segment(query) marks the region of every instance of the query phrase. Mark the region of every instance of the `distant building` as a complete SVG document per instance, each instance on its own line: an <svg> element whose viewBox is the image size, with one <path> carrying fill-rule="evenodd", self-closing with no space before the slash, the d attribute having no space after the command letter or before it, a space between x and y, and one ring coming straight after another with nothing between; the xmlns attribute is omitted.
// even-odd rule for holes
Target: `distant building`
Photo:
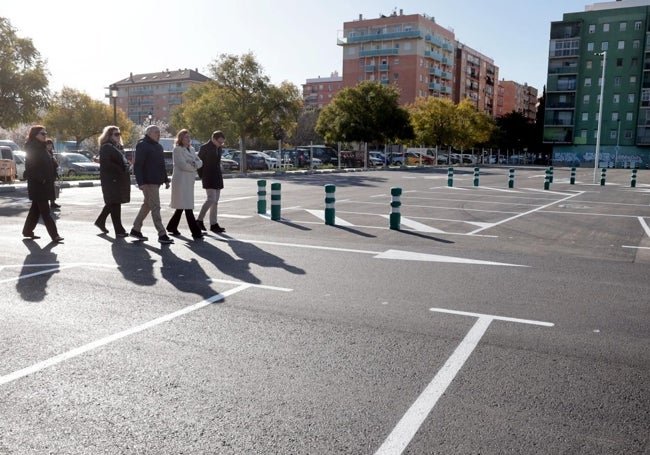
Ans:
<svg viewBox="0 0 650 455"><path fill-rule="evenodd" d="M319 77L305 80L307 81L303 85L303 100L305 109L320 109L329 104L329 103L343 87L343 79L336 71L332 73L330 77Z"/></svg>
<svg viewBox="0 0 650 455"><path fill-rule="evenodd" d="M437 24L433 17L417 14L406 15L400 10L388 16L382 16L376 19L365 19L360 14L358 20L344 23L343 36L339 37L336 43L343 47L343 85L348 88L362 81L376 81L380 83L397 85L400 90L400 104L412 103L418 97L436 97L452 99L455 39L453 32Z"/></svg>
<svg viewBox="0 0 650 455"><path fill-rule="evenodd" d="M552 145L555 163L591 162L599 167L617 164L621 166L650 165L650 51L648 36L650 29L650 0L623 0L587 5L584 12L564 13L562 21L552 22L550 28L550 48L548 63L543 141ZM594 163L596 147L599 141L599 163Z"/></svg>
<svg viewBox="0 0 650 455"><path fill-rule="evenodd" d="M497 104L496 117L500 117L515 112L520 113L531 122L535 122L537 109L538 97L538 90L524 83L523 85L513 81L502 80L498 82L497 99Z"/></svg>
<svg viewBox="0 0 650 455"><path fill-rule="evenodd" d="M455 56L453 101L457 103L466 98L470 99L474 104L479 112L483 112L493 117L496 117L496 108L498 73L498 68L494 64L493 59L485 56L479 52L460 42L456 42L456 52Z"/></svg>
<svg viewBox="0 0 650 455"><path fill-rule="evenodd" d="M126 78L111 84L110 89L117 89L116 106L124 111L134 123L141 124L158 120L169 123L171 110L183 102L183 94L193 85L203 83L211 79L195 70L188 69L170 70L155 73L137 74L132 73Z"/></svg>

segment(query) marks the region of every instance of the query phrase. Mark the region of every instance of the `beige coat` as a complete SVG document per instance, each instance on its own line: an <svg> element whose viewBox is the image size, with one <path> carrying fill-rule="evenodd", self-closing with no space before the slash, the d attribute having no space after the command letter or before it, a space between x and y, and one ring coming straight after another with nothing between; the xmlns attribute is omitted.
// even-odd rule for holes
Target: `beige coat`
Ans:
<svg viewBox="0 0 650 455"><path fill-rule="evenodd" d="M203 164L196 154L194 149L190 146L189 150L182 146L176 146L173 150L173 171L171 183L171 198L170 207L174 209L194 209L194 188L197 171Z"/></svg>

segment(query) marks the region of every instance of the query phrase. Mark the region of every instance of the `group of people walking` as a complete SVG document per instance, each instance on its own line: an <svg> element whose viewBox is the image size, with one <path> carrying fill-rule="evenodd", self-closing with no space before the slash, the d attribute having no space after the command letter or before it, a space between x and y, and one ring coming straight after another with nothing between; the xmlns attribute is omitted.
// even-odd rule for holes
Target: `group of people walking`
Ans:
<svg viewBox="0 0 650 455"><path fill-rule="evenodd" d="M144 200L128 233L121 222L121 205L130 202L131 183L130 166L123 152L123 144L119 127L111 125L104 128L98 140L100 148L99 153L100 177L104 206L94 223L104 234L109 233L105 223L110 215L116 237L131 236L141 241L149 240L141 233L145 218L150 214L161 244L170 244L174 241L167 235L180 236L178 228L183 212L193 239L201 239L207 230L203 220L209 215L210 232L221 233L226 231L217 222L218 201L224 185L221 169L221 158L225 135L220 131L215 131L209 141L201 145L197 154L192 145L189 130L183 129L177 133L173 153L173 170L171 182L167 174L163 148L159 143L160 129L155 125L148 126L136 146L133 167L137 188L143 193ZM50 211L50 203L54 198L54 184L56 176L55 159L46 149L47 133L43 126L35 125L30 130L25 147L26 151L26 170L28 185L28 194L32 204L23 228L23 236L32 239L40 238L33 231L41 217L53 242L63 242ZM170 207L175 210L166 227L162 222L159 190L164 183L166 190L171 186L171 198ZM194 213L194 183L197 172L207 197L195 219Z"/></svg>

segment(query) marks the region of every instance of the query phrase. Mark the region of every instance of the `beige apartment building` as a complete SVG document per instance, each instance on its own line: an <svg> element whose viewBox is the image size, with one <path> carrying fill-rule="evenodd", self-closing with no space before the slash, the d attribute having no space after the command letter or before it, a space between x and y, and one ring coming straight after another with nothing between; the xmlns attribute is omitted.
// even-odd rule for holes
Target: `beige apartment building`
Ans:
<svg viewBox="0 0 650 455"><path fill-rule="evenodd" d="M308 79L302 84L303 92L303 98L304 108L309 110L314 109L321 109L327 105L343 87L343 78L336 71L331 73L330 77L320 77Z"/></svg>
<svg viewBox="0 0 650 455"><path fill-rule="evenodd" d="M462 43L456 42L454 73L454 86L452 100L457 103L466 98L471 100L479 112L483 112L493 117L497 116L496 107L498 75L498 69L492 59Z"/></svg>
<svg viewBox="0 0 650 455"><path fill-rule="evenodd" d="M210 78L201 74L197 70L185 69L167 70L161 72L140 74L131 74L127 77L110 85L107 96L114 107L123 110L134 123L139 124L151 123L155 121L169 122L172 110L183 102L183 95L191 86L207 82Z"/></svg>
<svg viewBox="0 0 650 455"><path fill-rule="evenodd" d="M531 122L535 122L538 102L538 91L536 88L529 86L525 83L523 85L513 81L500 80L498 84L497 109L496 116L499 117L513 112L517 112L521 114Z"/></svg>

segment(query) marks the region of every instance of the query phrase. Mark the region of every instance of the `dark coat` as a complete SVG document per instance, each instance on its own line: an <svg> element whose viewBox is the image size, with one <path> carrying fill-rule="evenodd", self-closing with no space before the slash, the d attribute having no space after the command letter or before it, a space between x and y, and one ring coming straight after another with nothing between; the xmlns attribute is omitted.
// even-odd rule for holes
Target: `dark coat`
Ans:
<svg viewBox="0 0 650 455"><path fill-rule="evenodd" d="M145 135L144 138L140 139L136 145L134 165L134 172L136 179L138 185L150 184L159 185L169 182L165 165L164 152L162 145Z"/></svg>
<svg viewBox="0 0 650 455"><path fill-rule="evenodd" d="M36 139L25 144L26 157L25 170L27 177L28 196L31 201L49 201L55 199L54 183L56 179L56 174L52 156L47 150L46 144Z"/></svg>
<svg viewBox="0 0 650 455"><path fill-rule="evenodd" d="M126 203L130 202L131 181L128 162L119 148L112 141L102 144L99 153L100 177L103 196L105 204Z"/></svg>
<svg viewBox="0 0 650 455"><path fill-rule="evenodd" d="M221 168L221 162L222 148L216 146L211 140L206 143L201 145L199 149L198 156L203 163L202 167L197 170L202 182L202 187L205 189L217 189L219 190L224 188L224 183Z"/></svg>

